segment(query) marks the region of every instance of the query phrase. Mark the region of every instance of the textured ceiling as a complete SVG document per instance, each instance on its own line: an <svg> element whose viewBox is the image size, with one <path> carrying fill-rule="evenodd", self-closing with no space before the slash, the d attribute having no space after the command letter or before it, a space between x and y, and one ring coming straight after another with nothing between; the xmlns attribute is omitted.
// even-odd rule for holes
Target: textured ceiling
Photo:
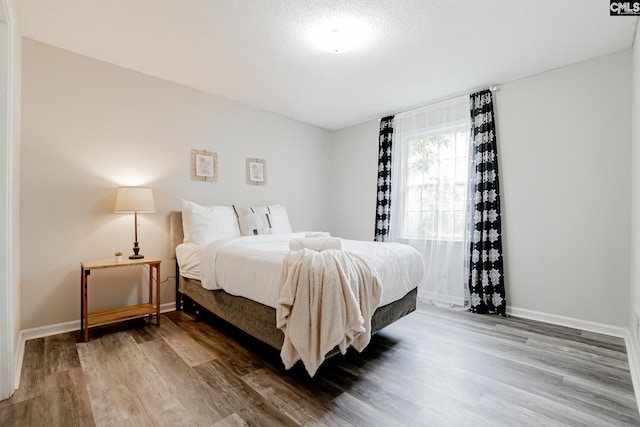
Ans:
<svg viewBox="0 0 640 427"><path fill-rule="evenodd" d="M284 0L19 0L18 12L23 36L74 52L254 106L327 129L337 129L480 87L507 82L583 60L628 48L632 45L637 17L610 17L606 0ZM331 55L309 44L309 31L320 22L340 16L350 16L368 23L371 33L365 44L349 52Z"/></svg>

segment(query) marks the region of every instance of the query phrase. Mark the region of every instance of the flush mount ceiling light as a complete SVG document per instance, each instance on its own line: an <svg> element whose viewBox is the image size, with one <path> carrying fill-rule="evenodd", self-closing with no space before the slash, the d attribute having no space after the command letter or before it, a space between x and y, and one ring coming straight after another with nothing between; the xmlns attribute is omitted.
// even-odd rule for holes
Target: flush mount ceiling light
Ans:
<svg viewBox="0 0 640 427"><path fill-rule="evenodd" d="M341 18L317 24L311 31L309 38L312 44L317 47L331 53L344 53L364 43L368 37L368 28L366 24L354 18Z"/></svg>

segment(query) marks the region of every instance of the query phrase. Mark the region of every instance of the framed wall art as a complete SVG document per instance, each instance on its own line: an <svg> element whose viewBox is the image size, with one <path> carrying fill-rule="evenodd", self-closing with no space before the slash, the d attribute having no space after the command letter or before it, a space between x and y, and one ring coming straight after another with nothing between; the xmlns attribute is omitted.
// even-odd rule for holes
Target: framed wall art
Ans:
<svg viewBox="0 0 640 427"><path fill-rule="evenodd" d="M252 158L246 158L246 183L250 185L266 185L266 161L262 159Z"/></svg>
<svg viewBox="0 0 640 427"><path fill-rule="evenodd" d="M217 181L218 175L217 153L203 150L199 150L191 149L191 179L199 181L212 182Z"/></svg>

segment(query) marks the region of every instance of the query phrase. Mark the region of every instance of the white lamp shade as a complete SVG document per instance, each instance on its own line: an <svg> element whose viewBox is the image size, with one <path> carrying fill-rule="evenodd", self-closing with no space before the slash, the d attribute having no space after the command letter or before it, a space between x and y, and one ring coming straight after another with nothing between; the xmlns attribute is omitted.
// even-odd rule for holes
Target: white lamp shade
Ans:
<svg viewBox="0 0 640 427"><path fill-rule="evenodd" d="M115 213L132 213L136 212L145 213L151 213L155 212L155 207L152 189L144 187L119 187L117 193L115 209Z"/></svg>

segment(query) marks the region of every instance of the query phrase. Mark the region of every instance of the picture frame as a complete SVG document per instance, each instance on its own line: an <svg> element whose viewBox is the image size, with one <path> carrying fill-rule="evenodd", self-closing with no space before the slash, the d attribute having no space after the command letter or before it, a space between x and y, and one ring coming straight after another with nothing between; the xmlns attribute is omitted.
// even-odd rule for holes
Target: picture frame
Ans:
<svg viewBox="0 0 640 427"><path fill-rule="evenodd" d="M193 180L207 182L213 182L217 181L218 175L218 170L217 153L204 150L191 149L191 179Z"/></svg>
<svg viewBox="0 0 640 427"><path fill-rule="evenodd" d="M262 159L252 158L246 158L246 183L249 185L266 185L266 160Z"/></svg>

